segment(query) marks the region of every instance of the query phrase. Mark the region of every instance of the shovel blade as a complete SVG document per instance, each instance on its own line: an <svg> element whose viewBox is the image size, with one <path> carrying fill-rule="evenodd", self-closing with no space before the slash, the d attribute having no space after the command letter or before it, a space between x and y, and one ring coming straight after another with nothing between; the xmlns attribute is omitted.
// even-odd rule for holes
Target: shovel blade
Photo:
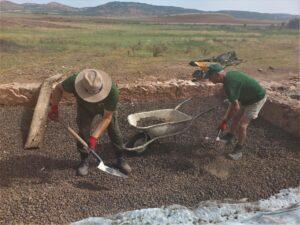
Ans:
<svg viewBox="0 0 300 225"><path fill-rule="evenodd" d="M124 178L128 178L128 176L118 170L107 166L102 162L100 162L97 168L104 172L108 173L108 174Z"/></svg>

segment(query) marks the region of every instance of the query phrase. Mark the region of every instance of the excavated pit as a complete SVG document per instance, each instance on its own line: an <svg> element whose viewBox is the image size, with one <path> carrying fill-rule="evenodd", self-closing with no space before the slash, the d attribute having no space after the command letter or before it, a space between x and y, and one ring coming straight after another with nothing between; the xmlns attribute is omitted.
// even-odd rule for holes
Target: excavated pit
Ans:
<svg viewBox="0 0 300 225"><path fill-rule="evenodd" d="M189 131L183 134L160 140L151 145L142 156L129 155L128 160L134 171L129 179L125 180L107 175L93 167L87 177L77 177L74 170L79 162L75 142L58 123L49 122L46 131L43 148L39 150L23 150L23 146L30 124L32 113L32 108L18 107L0 107L1 114L0 121L1 126L0 135L0 190L1 194L0 205L0 224L16 223L29 224L63 224L91 216L103 216L129 210L175 204L194 206L203 200L222 199L236 199L247 198L251 200L266 198L285 188L295 187L299 185L300 164L299 149L300 141L262 119L255 120L249 128L246 151L241 161L229 161L225 156L232 148L213 141L217 133L216 128L226 108L208 114L194 121ZM175 107L180 101L174 101L147 102L136 104L122 103L119 108L120 126L125 140L136 132L129 125L126 119L130 113L151 110ZM195 100L182 106L182 111L188 114L193 115L219 103L223 100L213 97ZM59 114L76 129L75 119L76 105L63 105ZM113 159L112 149L105 136L102 145L98 147L98 151L106 163L111 163Z"/></svg>

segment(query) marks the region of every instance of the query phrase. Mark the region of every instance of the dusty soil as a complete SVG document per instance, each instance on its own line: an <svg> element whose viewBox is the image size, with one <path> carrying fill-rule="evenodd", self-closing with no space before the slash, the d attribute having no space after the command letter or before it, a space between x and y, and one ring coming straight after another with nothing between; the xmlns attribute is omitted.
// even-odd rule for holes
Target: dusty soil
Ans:
<svg viewBox="0 0 300 225"><path fill-rule="evenodd" d="M19 18L7 18L1 17L0 20L0 27L4 28L5 27L21 26L22 27L34 27L53 28L62 29L69 28L78 28L73 26L58 24L54 23L45 21L37 21L33 19Z"/></svg>
<svg viewBox="0 0 300 225"><path fill-rule="evenodd" d="M126 67L122 68L112 62L108 58L107 60L103 57L104 64L103 70L110 74L115 81L119 84L138 83L145 81L166 81L172 79L184 79L191 80L193 79L192 75L197 68L189 66L187 62L179 62L175 63L171 62L159 62L159 60L152 63L146 64L142 61L143 67L138 70L132 70ZM3 84L15 82L23 83L41 82L46 78L55 74L62 73L66 77L82 69L82 64L79 63L65 73L60 68L56 69L51 65L45 65L45 67L39 67L35 68L29 67L22 70L10 70L0 75L0 84ZM271 72L267 70L261 72L257 71L257 68L250 65L239 70L247 73L255 78L265 81L275 81L279 82L297 76L299 77L299 72L297 68L295 69L291 68L286 70L279 68ZM18 46L17 43L0 40L0 48L1 52L12 51L21 47L26 48L25 46ZM78 56L73 56L79 61L81 57L86 57L79 54ZM233 67L228 69L229 70L237 69Z"/></svg>
<svg viewBox="0 0 300 225"><path fill-rule="evenodd" d="M184 134L161 140L150 146L143 156L128 155L128 160L134 171L129 179L125 180L107 175L93 167L87 177L76 177L74 169L78 163L78 156L75 149L75 142L58 123L49 123L46 132L44 147L39 150L23 151L23 143L27 132L32 110L19 107L0 108L1 115L0 120L0 172L0 224L51 224L60 224L78 220L90 216L101 216L124 211L148 207L159 207L163 205L178 204L193 206L203 200L230 198L234 199L247 198L254 200L265 198L285 188L298 186L300 179L300 157L298 149L300 142L277 128L260 119L254 122L249 129L246 150L242 160L235 162L226 158L226 153L230 151L232 146L225 146L218 144L213 141L216 135L216 127L223 112L214 112L194 121L190 130ZM127 115L134 112L172 107L176 106L177 102L164 102L154 103L148 102L140 105L128 104L122 104L119 111L121 128L125 138L136 133L129 126L126 120ZM203 101L198 100L182 107L183 111L193 115L221 101L216 99L207 99ZM105 161L110 164L113 160L112 150L105 137L98 151ZM75 127L75 106L63 106L60 111L65 120ZM211 139L205 140L206 135Z"/></svg>
<svg viewBox="0 0 300 225"><path fill-rule="evenodd" d="M164 123L167 121L164 119L153 117L147 117L149 118L144 118L138 121L137 124L140 127L147 127L152 125L161 124L159 123Z"/></svg>

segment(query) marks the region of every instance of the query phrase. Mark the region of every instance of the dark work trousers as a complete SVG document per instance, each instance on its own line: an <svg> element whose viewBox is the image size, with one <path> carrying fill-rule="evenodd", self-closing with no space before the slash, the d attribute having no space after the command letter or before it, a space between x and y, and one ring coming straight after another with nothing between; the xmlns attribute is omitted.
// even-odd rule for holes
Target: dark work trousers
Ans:
<svg viewBox="0 0 300 225"><path fill-rule="evenodd" d="M103 118L104 110L100 112L91 112L79 105L77 105L77 123L79 131L79 135L89 144L89 138L91 134L91 128L92 122L96 115L100 114ZM117 111L113 115L112 120L107 129L108 135L113 145L116 157L118 158L123 156L123 147L122 149L123 143L122 136L119 127L117 115ZM80 142L77 142L77 148L80 154L82 160L88 157L88 154L84 151L83 146Z"/></svg>

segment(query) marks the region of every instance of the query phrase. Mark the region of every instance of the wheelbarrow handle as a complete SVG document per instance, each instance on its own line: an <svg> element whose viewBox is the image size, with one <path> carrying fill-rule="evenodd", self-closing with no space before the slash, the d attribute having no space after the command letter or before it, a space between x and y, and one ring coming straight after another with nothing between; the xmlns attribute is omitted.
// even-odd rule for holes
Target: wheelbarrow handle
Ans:
<svg viewBox="0 0 300 225"><path fill-rule="evenodd" d="M213 107L212 107L205 111L200 113L195 116L194 116L192 120L194 120L201 116L210 112L216 109L217 108L219 107L217 106Z"/></svg>
<svg viewBox="0 0 300 225"><path fill-rule="evenodd" d="M219 105L212 107L205 111L200 113L193 117L193 120L201 116L214 110L221 107L222 106ZM230 103L229 102L229 101L230 100L226 99L221 103L226 104Z"/></svg>
<svg viewBox="0 0 300 225"><path fill-rule="evenodd" d="M192 100L192 98L189 98L185 100L176 106L174 109L177 110L185 103Z"/></svg>

